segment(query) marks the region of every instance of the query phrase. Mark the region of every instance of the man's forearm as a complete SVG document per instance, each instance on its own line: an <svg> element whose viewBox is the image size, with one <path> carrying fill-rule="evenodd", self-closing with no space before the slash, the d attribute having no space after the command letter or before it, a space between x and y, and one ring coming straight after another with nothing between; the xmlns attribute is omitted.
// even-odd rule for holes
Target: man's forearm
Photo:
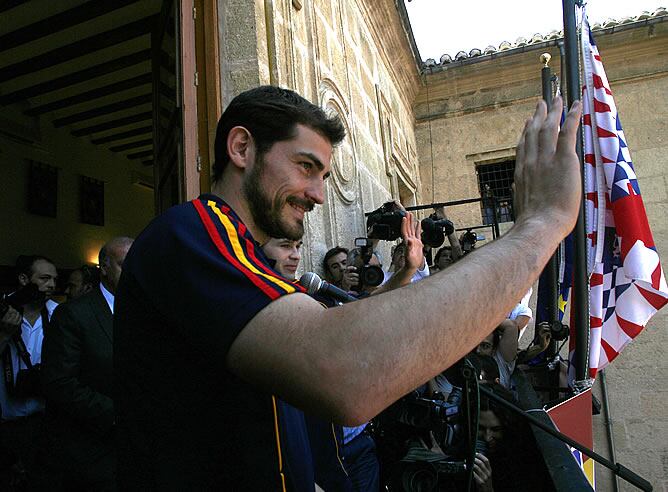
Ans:
<svg viewBox="0 0 668 492"><path fill-rule="evenodd" d="M270 383L269 389L299 407L332 417L343 423L356 424L368 420L394 401L451 365L471 350L498 325L517 300L536 279L561 238L537 221L516 225L506 236L470 254L467 261L456 263L445 272L408 287L325 311L319 309L303 296L286 296L257 315L241 333L229 352L228 363L233 371L259 385ZM252 347L244 345L258 330L262 331L267 326L284 327L271 343ZM243 350L253 350L252 358ZM475 286L464 290L462 285Z"/></svg>
<svg viewBox="0 0 668 492"><path fill-rule="evenodd" d="M226 362L231 372L255 385L277 394L297 406L349 425L365 422L400 397L451 365L467 353L496 327L536 279L561 240L575 226L581 198L580 164L574 148L582 105L576 102L561 125L561 98L556 97L549 114L543 101L538 102L534 115L527 121L517 148L516 172L518 220L506 235L471 254L442 273L407 287L326 311L304 294L285 296L273 302L254 317L240 333L228 351ZM410 215L402 221L402 228L412 219Z"/></svg>

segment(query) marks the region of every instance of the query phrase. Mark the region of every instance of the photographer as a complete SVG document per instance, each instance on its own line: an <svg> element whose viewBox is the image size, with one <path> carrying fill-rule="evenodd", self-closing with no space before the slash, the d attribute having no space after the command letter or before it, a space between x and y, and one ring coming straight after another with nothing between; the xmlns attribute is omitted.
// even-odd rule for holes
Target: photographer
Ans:
<svg viewBox="0 0 668 492"><path fill-rule="evenodd" d="M476 354L491 356L498 363L500 378L500 384L507 389L511 389L511 377L516 365L518 346L518 325L514 320L506 319L489 335L480 343L476 349Z"/></svg>
<svg viewBox="0 0 668 492"><path fill-rule="evenodd" d="M0 384L0 409L2 413L0 424L0 444L3 455L12 457L13 463L1 463L2 473L0 488L10 488L7 481L34 484L42 471L37 463L44 405L39 383L39 370L41 359L43 337L57 303L50 299L56 288L57 272L52 260L40 255L22 256L17 259L16 267L19 289L8 298L21 298L20 305L12 305L11 300L2 321L3 340L0 344L3 372ZM12 471L6 472L10 466Z"/></svg>
<svg viewBox="0 0 668 492"><path fill-rule="evenodd" d="M347 267L347 261L349 250L341 246L337 246L327 251L323 259L322 264L325 280L334 285L347 291L351 291L351 286L356 284L358 280L356 276L350 276L355 272Z"/></svg>
<svg viewBox="0 0 668 492"><path fill-rule="evenodd" d="M162 489L314 490L313 470L304 443L304 411L353 427L364 422L468 353L500 322L538 276L561 240L575 225L581 197L578 159L574 150L581 105L572 107L558 135L562 101L557 96L549 113L541 100L525 128L517 149L516 171L519 211L516 223L506 234L440 274L397 290L326 310L299 287L281 280L255 253L257 246L272 237L302 238L305 214L325 200L325 181L331 170L332 148L346 136L342 123L292 91L265 85L236 96L222 114L216 134L213 193L169 209L142 231L127 256L117 294L114 333L115 400L119 441L119 487L126 489ZM405 233L415 227L409 213L400 223ZM290 407L277 412L276 395Z"/></svg>
<svg viewBox="0 0 668 492"><path fill-rule="evenodd" d="M547 486L548 472L542 457L538 451L529 425L496 401L483 395L480 401L480 412L478 432L478 440L485 443L487 450L477 453L473 469L475 483L479 492L526 492L540 490L554 490ZM511 403L517 403L512 394L499 384L491 384L487 386L498 396Z"/></svg>
<svg viewBox="0 0 668 492"><path fill-rule="evenodd" d="M437 252L434 258L430 272L433 273L443 270L460 259L463 255L462 247L460 242L456 235L454 228L453 231L446 236L450 245L441 247ZM434 214L437 219L441 219L448 220L444 207L436 207Z"/></svg>

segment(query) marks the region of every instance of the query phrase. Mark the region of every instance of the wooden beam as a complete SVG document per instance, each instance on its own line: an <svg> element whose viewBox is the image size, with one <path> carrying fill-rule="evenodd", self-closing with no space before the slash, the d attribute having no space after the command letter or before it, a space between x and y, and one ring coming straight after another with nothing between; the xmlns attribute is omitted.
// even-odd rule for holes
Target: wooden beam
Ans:
<svg viewBox="0 0 668 492"><path fill-rule="evenodd" d="M90 80L99 76L121 70L147 61L151 59L151 49L146 49L132 54L123 56L107 62L103 63L47 81L0 96L0 105L4 106L68 87L72 85Z"/></svg>
<svg viewBox="0 0 668 492"><path fill-rule="evenodd" d="M0 13L5 12L14 8L22 4L27 2L29 0L5 0L4 2L0 3Z"/></svg>
<svg viewBox="0 0 668 492"><path fill-rule="evenodd" d="M121 26L117 28L85 38L41 54L29 59L0 68L0 83L69 61L76 58L113 46L149 33L157 17L153 15Z"/></svg>
<svg viewBox="0 0 668 492"><path fill-rule="evenodd" d="M103 137L91 140L91 143L98 145L133 137L152 133L153 129L152 126L146 126L124 132L110 135Z"/></svg>
<svg viewBox="0 0 668 492"><path fill-rule="evenodd" d="M130 124L144 121L148 121L152 119L152 112L148 111L134 115L91 126L72 131L71 134L76 137L79 137L117 128Z"/></svg>
<svg viewBox="0 0 668 492"><path fill-rule="evenodd" d="M149 145L153 143L153 138L128 143L108 148L113 152L120 152L137 148L143 147Z"/></svg>
<svg viewBox="0 0 668 492"><path fill-rule="evenodd" d="M142 75L111 84L79 94L29 109L23 113L28 116L34 116L82 103L87 102L106 96L151 83L152 78L150 73Z"/></svg>
<svg viewBox="0 0 668 492"><path fill-rule="evenodd" d="M93 0L75 7L38 21L6 34L0 36L0 52L11 49L85 22L136 2L139 0L122 0L106 1L102 2Z"/></svg>
<svg viewBox="0 0 668 492"><path fill-rule="evenodd" d="M151 103L152 99L151 93L147 93L139 96L124 100L115 102L110 104L56 119L53 122L54 127L57 128L76 123L97 117L103 116L144 104Z"/></svg>
<svg viewBox="0 0 668 492"><path fill-rule="evenodd" d="M154 155L153 154L153 150L151 149L152 150L148 150L135 153L127 155L127 158L131 160L138 159L140 159Z"/></svg>

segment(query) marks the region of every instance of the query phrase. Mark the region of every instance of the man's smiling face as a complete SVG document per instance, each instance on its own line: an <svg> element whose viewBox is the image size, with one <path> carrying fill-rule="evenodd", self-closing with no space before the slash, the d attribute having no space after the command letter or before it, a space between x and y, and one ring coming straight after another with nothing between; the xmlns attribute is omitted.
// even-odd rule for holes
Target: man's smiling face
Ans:
<svg viewBox="0 0 668 492"><path fill-rule="evenodd" d="M329 141L318 133L303 125L296 125L296 136L289 140L276 142L265 154L256 156L253 167L249 170L242 185L254 222L269 237L282 237L294 240L300 239L304 232L303 222L305 213L312 210L315 204L322 204L324 200L324 180L329 176L332 147Z"/></svg>

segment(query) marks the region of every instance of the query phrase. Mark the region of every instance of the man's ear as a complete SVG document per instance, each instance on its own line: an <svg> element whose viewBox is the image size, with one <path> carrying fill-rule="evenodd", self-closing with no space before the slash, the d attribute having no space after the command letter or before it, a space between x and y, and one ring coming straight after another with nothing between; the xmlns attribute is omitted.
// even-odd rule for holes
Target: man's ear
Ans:
<svg viewBox="0 0 668 492"><path fill-rule="evenodd" d="M233 165L238 166L236 167L244 169L250 164L254 158L254 146L252 137L249 131L245 127L237 126L232 128L228 134L227 141L227 152Z"/></svg>
<svg viewBox="0 0 668 492"><path fill-rule="evenodd" d="M108 271L107 270L107 266L106 261L107 263L108 259L98 265L99 269L100 277L102 278L106 278L107 276Z"/></svg>
<svg viewBox="0 0 668 492"><path fill-rule="evenodd" d="M21 286L26 286L30 281L29 277L24 273L20 273L18 276L18 281Z"/></svg>

